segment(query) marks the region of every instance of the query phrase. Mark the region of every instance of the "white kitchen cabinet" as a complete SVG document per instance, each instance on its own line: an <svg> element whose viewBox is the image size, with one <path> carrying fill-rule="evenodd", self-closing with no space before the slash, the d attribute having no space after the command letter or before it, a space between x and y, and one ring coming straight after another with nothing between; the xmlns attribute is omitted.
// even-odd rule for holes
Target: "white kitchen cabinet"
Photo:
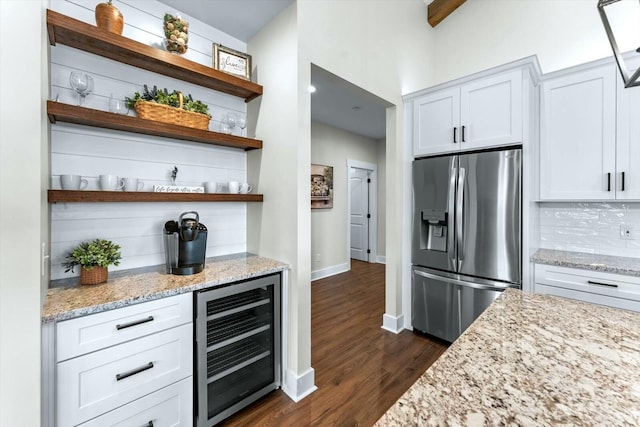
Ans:
<svg viewBox="0 0 640 427"><path fill-rule="evenodd" d="M540 200L595 200L640 199L640 165L632 160L640 157L640 126L637 119L640 115L640 88L624 89L615 63L608 59L551 74L542 83L540 166Z"/></svg>
<svg viewBox="0 0 640 427"><path fill-rule="evenodd" d="M192 401L193 397L193 389L192 378L190 377L159 390L153 393L82 424L80 427L127 427L131 426L148 427L193 427Z"/></svg>
<svg viewBox="0 0 640 427"><path fill-rule="evenodd" d="M429 92L413 101L413 130L414 156L418 156L520 143L523 139L523 70L518 68L512 70L499 72L474 79L464 83Z"/></svg>
<svg viewBox="0 0 640 427"><path fill-rule="evenodd" d="M617 175L616 198L622 200L634 199L640 201L640 87L625 88L619 73L617 79L617 134L616 157ZM633 61L628 61L630 68L635 69L640 68L640 57Z"/></svg>
<svg viewBox="0 0 640 427"><path fill-rule="evenodd" d="M188 293L58 322L55 326L55 358L52 369L55 373L55 385L51 390L55 395L51 417L55 416L55 427L86 425L138 425L130 422L146 419L139 425L145 425L151 419L164 419L171 422L157 425L191 425L193 420L192 387L193 365L193 307L192 294ZM169 387L182 382L179 386Z"/></svg>
<svg viewBox="0 0 640 427"><path fill-rule="evenodd" d="M640 312L640 277L609 273L550 265L536 264L535 269L535 291L539 293L560 296L587 302Z"/></svg>

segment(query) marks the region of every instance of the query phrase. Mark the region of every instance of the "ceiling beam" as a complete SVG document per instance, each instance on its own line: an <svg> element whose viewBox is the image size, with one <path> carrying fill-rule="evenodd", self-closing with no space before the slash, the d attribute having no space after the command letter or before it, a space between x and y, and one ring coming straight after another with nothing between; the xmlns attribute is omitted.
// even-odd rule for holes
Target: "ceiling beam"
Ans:
<svg viewBox="0 0 640 427"><path fill-rule="evenodd" d="M447 17L461 5L467 0L435 0L428 5L428 22L432 27L436 26Z"/></svg>

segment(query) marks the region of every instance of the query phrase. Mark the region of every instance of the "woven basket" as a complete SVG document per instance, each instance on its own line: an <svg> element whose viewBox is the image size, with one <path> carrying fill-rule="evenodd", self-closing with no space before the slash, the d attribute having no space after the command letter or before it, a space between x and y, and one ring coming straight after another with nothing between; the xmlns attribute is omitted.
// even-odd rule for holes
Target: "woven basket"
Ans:
<svg viewBox="0 0 640 427"><path fill-rule="evenodd" d="M208 130L209 126L210 117L205 114L193 112L182 109L183 103L183 97L181 93L179 95L179 108L157 103L150 101L138 100L135 104L134 108L138 117L144 119L156 121L183 126L204 130Z"/></svg>
<svg viewBox="0 0 640 427"><path fill-rule="evenodd" d="M80 281L81 285L93 285L102 283L107 282L108 278L108 269L105 267L94 266L89 269L82 267L81 272Z"/></svg>

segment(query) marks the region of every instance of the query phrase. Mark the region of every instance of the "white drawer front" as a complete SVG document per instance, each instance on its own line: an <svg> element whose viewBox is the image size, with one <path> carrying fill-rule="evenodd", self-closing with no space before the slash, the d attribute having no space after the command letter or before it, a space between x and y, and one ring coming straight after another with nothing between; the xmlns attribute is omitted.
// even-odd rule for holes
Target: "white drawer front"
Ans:
<svg viewBox="0 0 640 427"><path fill-rule="evenodd" d="M140 427L153 425L153 427L193 427L193 401L192 376L188 378L157 391L82 424L81 427Z"/></svg>
<svg viewBox="0 0 640 427"><path fill-rule="evenodd" d="M61 361L104 348L187 323L192 322L192 293L188 293L121 308L60 322L56 326L56 351L57 361Z"/></svg>
<svg viewBox="0 0 640 427"><path fill-rule="evenodd" d="M584 295L580 299L605 305L612 305L613 299L622 299L640 302L640 277L631 276L570 268L536 264L535 271L536 290L546 289L539 285L545 285L549 287L561 288L570 291L576 291L592 295L591 297ZM637 303L631 306L640 307Z"/></svg>
<svg viewBox="0 0 640 427"><path fill-rule="evenodd" d="M191 324L187 324L63 362L57 364L57 387L56 385L58 427L76 425L187 377L192 375L193 336Z"/></svg>
<svg viewBox="0 0 640 427"><path fill-rule="evenodd" d="M586 292L582 292L568 289L540 284L536 284L536 292L543 294L558 296L572 299L611 307L640 312L640 302L626 299L611 297L603 295Z"/></svg>

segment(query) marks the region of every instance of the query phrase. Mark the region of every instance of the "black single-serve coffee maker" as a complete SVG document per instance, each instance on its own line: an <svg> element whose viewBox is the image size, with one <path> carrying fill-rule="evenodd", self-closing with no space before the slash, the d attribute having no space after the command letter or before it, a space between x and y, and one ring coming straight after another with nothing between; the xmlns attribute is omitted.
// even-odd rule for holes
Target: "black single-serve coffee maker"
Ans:
<svg viewBox="0 0 640 427"><path fill-rule="evenodd" d="M199 216L196 211L182 213L179 217L179 221L167 221L164 226L164 239L166 266L166 272L170 274L181 275L189 275L198 273L203 271L205 265L207 230L206 226L199 222Z"/></svg>

